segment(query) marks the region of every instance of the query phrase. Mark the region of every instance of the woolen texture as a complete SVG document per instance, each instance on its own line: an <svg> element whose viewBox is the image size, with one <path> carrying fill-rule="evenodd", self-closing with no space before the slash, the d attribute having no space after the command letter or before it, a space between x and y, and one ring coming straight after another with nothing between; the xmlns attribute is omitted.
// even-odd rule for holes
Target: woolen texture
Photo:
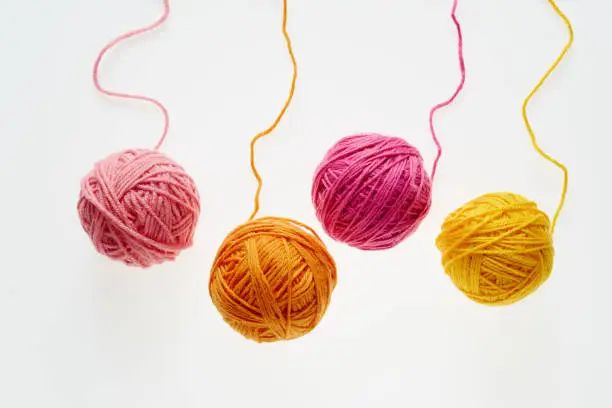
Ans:
<svg viewBox="0 0 612 408"><path fill-rule="evenodd" d="M173 259L184 249L191 246L200 210L199 196L194 182L177 163L158 151L134 149L114 154L95 164L93 170L82 179L78 208L81 224L100 253L130 265L145 267Z"/></svg>
<svg viewBox="0 0 612 408"><path fill-rule="evenodd" d="M402 139L375 134L362 134L342 138L329 150L316 170L311 193L317 217L326 231L333 239L363 250L377 250L391 248L413 233L427 214L431 204L431 183L418 150Z"/></svg>
<svg viewBox="0 0 612 408"><path fill-rule="evenodd" d="M492 193L476 198L449 215L442 226L442 230L436 241L437 246L442 254L442 262L446 273L460 290L471 299L483 304L502 305L517 302L536 290L551 274L554 254L549 217L532 202L519 195L508 193Z"/></svg>
<svg viewBox="0 0 612 408"><path fill-rule="evenodd" d="M230 233L220 247L211 270L209 289L212 300L225 321L233 328L247 338L260 342L270 342L293 339L302 336L315 328L325 313L337 280L336 266L326 247L314 231L305 225L287 218L265 217L250 221L238 227Z"/></svg>

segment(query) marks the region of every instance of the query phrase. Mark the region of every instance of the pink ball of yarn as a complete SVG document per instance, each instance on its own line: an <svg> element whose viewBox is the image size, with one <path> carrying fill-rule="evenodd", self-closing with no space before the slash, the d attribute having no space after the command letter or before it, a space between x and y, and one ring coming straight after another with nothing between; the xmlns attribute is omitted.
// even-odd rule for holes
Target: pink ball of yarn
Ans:
<svg viewBox="0 0 612 408"><path fill-rule="evenodd" d="M375 134L363 134L342 138L327 153L315 173L312 189L312 200L316 210L316 215L326 231L333 239L363 250L379 250L393 247L415 231L427 214L431 204L431 181L424 167L422 158L418 150L402 139Z"/></svg>
<svg viewBox="0 0 612 408"><path fill-rule="evenodd" d="M146 267L173 259L184 249L191 246L200 210L199 196L194 182L177 163L158 151L137 149L116 153L95 164L93 169L82 179L78 210L82 226L92 240L98 252L116 260L122 261L128 265Z"/></svg>

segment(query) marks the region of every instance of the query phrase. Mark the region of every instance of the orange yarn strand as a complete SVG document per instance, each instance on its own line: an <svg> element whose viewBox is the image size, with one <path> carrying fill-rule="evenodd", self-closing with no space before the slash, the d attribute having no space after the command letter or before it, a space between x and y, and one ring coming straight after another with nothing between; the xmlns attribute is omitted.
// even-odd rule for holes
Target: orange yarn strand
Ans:
<svg viewBox="0 0 612 408"><path fill-rule="evenodd" d="M287 8L288 10L287 0L283 0L283 11L282 30L286 43L287 49L291 59L293 67L293 73L289 95L288 96L283 107L270 127L256 135L252 140L250 144L250 161L252 172L257 180L258 184L254 200L254 209L249 219L249 220L253 220L259 210L260 204L259 204L263 181L255 165L255 143L261 138L270 134L277 127L287 110L294 95L297 78L297 64L293 50L290 37L287 31Z"/></svg>
<svg viewBox="0 0 612 408"><path fill-rule="evenodd" d="M263 183L255 165L254 150L256 142L273 131L286 113L294 94L297 77L297 65L287 30L287 0L283 0L283 13L282 30L293 66L293 76L289 94L282 109L271 126L253 138L250 145L250 164L258 184L254 200L254 209L248 221L231 231L220 247L212 267L209 283L209 293L212 301L225 322L246 338L259 342L273 342L298 338L312 331L324 316L337 281L336 265L320 237L307 225L287 218L273 217L262 217L255 219L259 209L259 198Z"/></svg>
<svg viewBox="0 0 612 408"><path fill-rule="evenodd" d="M553 218L551 229L551 234L554 232L558 218L565 202L568 185L568 170L564 165L549 155L540 148L538 144L527 115L527 106L531 99L538 91L547 79L560 63L573 43L574 35L572 26L569 20L554 2L554 0L547 0L555 11L562 19L566 24L569 34L569 39L562 51L555 61L538 83L526 98L523 104L522 111L524 122L534 147L539 154L546 159L562 170L564 177L563 187L560 202Z"/></svg>

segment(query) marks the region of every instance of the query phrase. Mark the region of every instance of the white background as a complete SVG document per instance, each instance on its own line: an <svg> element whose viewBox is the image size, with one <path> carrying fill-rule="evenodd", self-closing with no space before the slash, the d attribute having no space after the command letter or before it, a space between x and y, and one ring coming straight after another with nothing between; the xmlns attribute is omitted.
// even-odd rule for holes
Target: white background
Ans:
<svg viewBox="0 0 612 408"><path fill-rule="evenodd" d="M171 17L162 29L118 47L103 63L101 80L110 88L156 96L168 106L172 119L170 135L162 149L186 168L199 185L203 207L194 247L173 262L141 271L100 257L79 225L76 208L80 178L102 157L128 147L153 147L161 130L161 114L145 104L111 100L96 93L91 83L91 66L98 50L115 35L154 21L162 11L162 0L3 0L0 12L0 135L0 197L0 406L8 408L207 407L422 407L611 407L612 290L609 151L610 141L611 3L603 0L558 0L576 28L576 42L567 59L531 104L531 119L542 146L571 169L568 202L557 229L555 269L549 281L529 299L508 307L492 308L473 303L456 290L442 270L434 241L445 214L476 196L489 191L513 191L529 197L551 214L557 206L562 174L533 151L520 114L521 101L558 54L568 37L564 26L545 0L461 0L458 12L464 31L468 80L458 102L438 115L437 127L445 150L435 188L432 212L416 234L392 250L364 253L325 239L339 266L339 282L326 317L313 333L296 341L261 345L244 339L223 323L208 297L207 280L212 258L226 233L250 215L255 184L248 165L248 141L273 120L287 93L291 71L280 30L282 0L173 0ZM370 131L406 137L431 165L435 150L427 129L429 106L448 97L458 82L455 30L449 16L451 0L290 0L290 31L301 71L295 99L279 130L258 145L258 162L265 181L261 214L293 217L321 231L308 196L313 170L333 141L352 133Z"/></svg>

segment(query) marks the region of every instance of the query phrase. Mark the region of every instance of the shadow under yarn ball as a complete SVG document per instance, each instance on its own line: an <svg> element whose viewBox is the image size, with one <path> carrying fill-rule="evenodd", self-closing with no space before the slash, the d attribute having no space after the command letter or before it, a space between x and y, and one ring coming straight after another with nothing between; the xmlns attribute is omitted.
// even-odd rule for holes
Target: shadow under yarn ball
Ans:
<svg viewBox="0 0 612 408"><path fill-rule="evenodd" d="M506 305L519 301L533 292L551 275L554 253L549 218L544 212L538 209L536 204L519 195L508 193L493 193L481 196L469 202L449 215L444 222L436 244L442 255L442 262L446 273L463 293L476 302L492 305Z"/></svg>
<svg viewBox="0 0 612 408"><path fill-rule="evenodd" d="M247 338L259 342L270 342L298 338L314 329L325 314L337 281L336 266L326 247L314 231L304 224L286 218L265 217L250 221L238 227L229 234L220 247L211 270L209 290L212 301L226 322L234 329Z"/></svg>
<svg viewBox="0 0 612 408"><path fill-rule="evenodd" d="M116 153L95 164L93 169L82 179L78 210L82 226L90 237L98 252L128 265L146 267L174 259L182 250L191 246L200 210L199 196L194 182L177 163L158 151L135 149Z"/></svg>
<svg viewBox="0 0 612 408"><path fill-rule="evenodd" d="M428 213L431 203L431 181L424 167L423 160L418 150L402 139L375 134L362 134L342 138L330 149L316 170L311 193L317 217L326 231L333 239L363 250L379 250L393 247L414 232Z"/></svg>

